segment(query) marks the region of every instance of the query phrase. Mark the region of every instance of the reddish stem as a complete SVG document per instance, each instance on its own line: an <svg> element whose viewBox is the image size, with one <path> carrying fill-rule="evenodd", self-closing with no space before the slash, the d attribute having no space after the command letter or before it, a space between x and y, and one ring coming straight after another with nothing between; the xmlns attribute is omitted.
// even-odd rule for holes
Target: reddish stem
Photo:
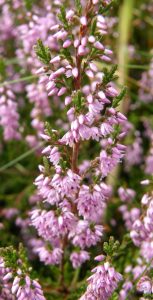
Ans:
<svg viewBox="0 0 153 300"><path fill-rule="evenodd" d="M72 170L74 173L78 173L77 163L78 159L79 145L79 143L75 143L73 147L72 156Z"/></svg>
<svg viewBox="0 0 153 300"><path fill-rule="evenodd" d="M74 143L72 151L72 157L71 161L72 165L71 164L72 170L73 172L78 174L78 166L77 168L78 162L79 144L77 141L76 143ZM80 56L77 55L77 52L76 54L76 66L78 70L78 75L76 79L74 79L74 84L75 90L79 90L81 87L81 64L82 60L81 60ZM66 291L66 288L64 282L64 251L67 245L67 237L65 237L63 241L62 250L63 248L63 254L61 264L61 276L60 283L63 291ZM87 18L87 21L90 19L89 14L92 8L92 2L93 1L89 0L86 7L85 14ZM82 26L81 24L80 31L80 44L81 42L82 37L86 35L88 28L88 22L86 26ZM73 207L74 211L76 210L75 206Z"/></svg>

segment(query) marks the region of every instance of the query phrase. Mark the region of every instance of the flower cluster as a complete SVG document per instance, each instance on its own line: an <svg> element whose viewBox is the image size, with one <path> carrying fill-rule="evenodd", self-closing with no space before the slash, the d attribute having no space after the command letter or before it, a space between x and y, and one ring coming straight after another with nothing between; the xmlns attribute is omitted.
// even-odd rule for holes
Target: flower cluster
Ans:
<svg viewBox="0 0 153 300"><path fill-rule="evenodd" d="M153 256L152 255L152 218L153 204L152 195L146 194L145 194L142 198L141 202L143 207L144 212L142 216L134 221L131 233L131 237L135 245L141 247L141 253L146 260L147 261L151 260Z"/></svg>
<svg viewBox="0 0 153 300"><path fill-rule="evenodd" d="M149 71L143 73L140 83L142 88L138 91L141 103L134 103L130 108L134 112L129 123L119 106L125 94L125 89L119 90L119 85L115 83L117 79L114 52L110 49L109 30L115 39L117 35L113 26L118 22L117 18L105 16L105 12L116 13L111 8L111 0L66 1L62 0L51 1L45 0L40 2L12 0L11 5L0 0L1 22L5 21L5 27L0 34L1 39L5 41L11 40L12 53L7 45L0 48L0 53L9 58L10 51L15 62L13 67L8 61L4 67L0 60L0 67L4 68L4 83L0 89L0 125L3 129L4 141L17 140L21 139L21 135L32 149L13 161L16 174L23 174L23 188L18 197L16 193L12 195L12 187L9 183L9 195L0 214L4 224L0 222L0 231L7 226L8 219L14 231L19 230L19 238L12 236L12 241L22 239L28 253L28 258L33 261L37 273L33 274L32 270L23 258L26 254L12 258L10 251L5 262L5 256L1 256L5 248L0 249L0 300L10 300L44 300L54 296L60 299L69 298L76 291L75 299L86 300L128 299L130 292L132 296L136 293L146 296L153 293L152 282L153 236L152 213L153 201L152 192L146 193L142 199L142 212L138 201L139 193L136 188L136 179L129 183L129 178L137 177L138 170L132 173L134 165L141 166L140 178L143 171L152 176L153 168L153 155L151 121L144 118L138 121L134 109L151 101L146 84L152 91L152 61ZM35 173L26 171L26 162L31 160L34 150L38 161L32 161L35 170L38 163L39 172L32 188L30 183ZM95 258L100 264L91 270L92 274L87 280L87 289L81 297L82 291L93 257L101 252L102 244L106 257L102 255ZM47 277L44 292L34 275L39 273L43 283L44 273ZM117 167L125 156L124 169L116 176ZM111 234L120 236L121 246L114 242L112 237L106 242ZM15 206L6 207L10 199L15 202ZM116 181L113 187L109 186L112 176ZM145 156L147 147L150 142L149 154ZM21 75L25 76L25 84L22 78L16 83ZM122 141L125 137L127 142L127 148ZM27 147L27 144L21 142L21 147ZM19 119L18 105L21 111L21 116ZM6 81L11 81L12 89ZM13 14L15 9L20 13ZM9 153L8 158L15 156ZM132 45L128 49L134 51ZM18 124L21 119L22 127Z"/></svg>
<svg viewBox="0 0 153 300"><path fill-rule="evenodd" d="M11 288L11 287L9 283L5 280L4 279L6 275L7 277L7 274L10 274L10 268L6 268L5 265L3 258L1 256L0 261L0 282L3 282L3 286L1 290L1 295L0 295L2 300L4 299L13 300L14 300L13 295L12 296L10 292Z"/></svg>
<svg viewBox="0 0 153 300"><path fill-rule="evenodd" d="M139 292L143 292L145 294L152 294L153 292L153 287L151 279L147 276L142 276L137 285L137 289Z"/></svg>
<svg viewBox="0 0 153 300"><path fill-rule="evenodd" d="M36 134L34 135L27 135L26 138L27 141L30 146L32 147L36 146L40 137L44 130L44 118L52 115L52 113L48 98L47 93L43 84L38 81L37 85L35 84L33 84L27 85L26 90L27 90L27 94L30 104L31 102L34 106L32 110L31 111L31 120L32 118L31 124L34 129Z"/></svg>
<svg viewBox="0 0 153 300"><path fill-rule="evenodd" d="M122 280L122 276L120 273L116 272L114 268L112 267L111 266L109 262L106 262L102 265L100 265L96 267L92 270L93 275L92 275L87 279L88 283L87 289L85 293L80 299L81 300L86 300L90 299L97 300L95 299L105 300L109 299L117 287L119 282Z"/></svg>
<svg viewBox="0 0 153 300"><path fill-rule="evenodd" d="M25 299L26 300L30 299L35 300L45 300L42 289L40 285L37 280L31 279L28 273L30 273L31 269L30 268L25 271L25 262L21 261L21 259L15 262L18 266L17 270L16 267L13 262L16 256L16 254L12 248L10 253L6 249L6 255L8 260L10 260L10 265L12 266L8 267L7 266L9 263L8 261L5 261L5 258L0 257L0 278L4 284L3 285L1 293L1 299L15 300L13 299L21 300ZM7 255L9 253L8 257Z"/></svg>
<svg viewBox="0 0 153 300"><path fill-rule="evenodd" d="M44 156L44 165L39 165L40 175L35 179L35 184L44 204L44 209L34 209L31 213L31 224L37 229L38 235L46 242L37 251L41 261L47 264L61 264L66 247L71 244L74 250L70 255L71 264L76 268L89 259L89 253L85 250L97 244L103 235L103 227L101 223L110 193L110 189L104 181L104 179L122 159L126 147L119 142L125 134L124 129L126 121L126 117L118 111L117 107L124 93L119 94L114 85L116 66L102 71L98 63L111 62L112 51L105 46L99 35L106 35L107 29L105 18L98 11L98 1L88 1L85 7L78 11L77 8L66 11L62 5L59 15L59 19L56 24L51 27L51 38L56 45L59 54L51 57L48 46L44 46L40 40L36 47L36 52L41 61L45 62L45 67L41 67L37 73L43 73L41 80L46 83L46 88L49 96L55 96L60 99L61 105L67 111L68 123L68 131L64 133L47 127L45 132L42 136L48 144L42 152ZM81 149L93 139L101 149L90 162L85 171L81 173L78 161ZM47 76L43 75L47 68ZM86 183L88 177L89 184Z"/></svg>
<svg viewBox="0 0 153 300"><path fill-rule="evenodd" d="M153 98L153 92L152 88L153 78L153 61L152 59L149 66L149 70L145 72L142 73L141 82L140 80L141 84L141 88L139 90L139 97L141 101L148 103L148 102L152 102Z"/></svg>
<svg viewBox="0 0 153 300"><path fill-rule="evenodd" d="M120 205L119 210L122 215L122 217L125 223L127 230L131 230L134 222L138 217L139 219L140 213L140 209L137 207L133 207L133 201L136 195L136 192L133 190L129 188L126 189L122 187L121 186L118 190L118 193L121 200L125 204Z"/></svg>
<svg viewBox="0 0 153 300"><path fill-rule="evenodd" d="M2 126L4 133L4 140L6 141L13 140L11 139L19 140L21 137L21 135L19 131L19 115L17 109L17 103L15 100L15 96L11 89L3 87L1 87L0 90L0 125Z"/></svg>
<svg viewBox="0 0 153 300"><path fill-rule="evenodd" d="M17 297L15 298L20 300L22 299L29 300L27 299L40 300L45 300L40 284L35 280L31 280L29 276L25 276L25 278L20 277L20 273L18 270L19 275L14 278L11 291L13 292L11 293Z"/></svg>

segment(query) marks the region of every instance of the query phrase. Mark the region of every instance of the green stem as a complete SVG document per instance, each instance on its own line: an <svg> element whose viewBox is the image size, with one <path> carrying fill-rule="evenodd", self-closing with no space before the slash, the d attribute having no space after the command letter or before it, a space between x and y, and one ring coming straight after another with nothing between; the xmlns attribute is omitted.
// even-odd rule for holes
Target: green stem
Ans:
<svg viewBox="0 0 153 300"><path fill-rule="evenodd" d="M118 65L119 77L118 84L122 86L126 86L127 84L128 68L127 69L129 59L128 54L128 50L129 38L131 33L133 12L134 8L134 4L135 0L124 0L123 3L120 8L119 15L119 35L117 47L118 49L117 57L118 55ZM110 175L107 180L108 184L109 184L114 187L117 181L118 173L119 173L119 169L117 166ZM119 109L123 114L126 114L128 110L129 104L129 99L122 100Z"/></svg>
<svg viewBox="0 0 153 300"><path fill-rule="evenodd" d="M77 268L74 274L74 276L71 284L71 288L72 290L75 289L76 285L77 284L80 272L80 268Z"/></svg>
<svg viewBox="0 0 153 300"><path fill-rule="evenodd" d="M0 172L2 172L11 167L15 165L20 161L27 157L33 153L37 150L41 148L44 143L42 143L44 142L40 143L35 147L29 150L13 160L4 165L0 167Z"/></svg>
<svg viewBox="0 0 153 300"><path fill-rule="evenodd" d="M0 87L6 86L12 84L14 84L20 82L28 81L32 79L38 78L40 75L40 74L34 74L36 75L31 75L19 78L14 80L6 81L2 83L0 83ZM42 73L41 75L45 75L49 73Z"/></svg>
<svg viewBox="0 0 153 300"><path fill-rule="evenodd" d="M119 29L118 48L118 52L119 78L119 83L123 85L127 84L126 83L126 76L128 75L128 71L126 65L127 67L129 59L128 54L128 47L129 39L131 32L132 25L131 27L131 25L133 16L134 2L136 1L132 0L124 0L119 12Z"/></svg>

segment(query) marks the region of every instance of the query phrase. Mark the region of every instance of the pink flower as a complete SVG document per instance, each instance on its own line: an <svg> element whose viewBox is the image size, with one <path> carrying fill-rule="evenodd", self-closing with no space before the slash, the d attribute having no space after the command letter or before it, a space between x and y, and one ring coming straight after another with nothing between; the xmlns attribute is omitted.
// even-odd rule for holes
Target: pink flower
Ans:
<svg viewBox="0 0 153 300"><path fill-rule="evenodd" d="M71 44L71 40L66 40L63 44L63 48L68 48Z"/></svg>
<svg viewBox="0 0 153 300"><path fill-rule="evenodd" d="M39 195L42 196L43 199L51 204L53 204L58 203L60 199L58 194L51 184L51 179L48 177L46 177L42 174L38 176L35 181L35 185L36 185L39 192Z"/></svg>
<svg viewBox="0 0 153 300"><path fill-rule="evenodd" d="M142 276L137 285L137 290L144 293L145 294L149 294L153 293L153 287L151 279L147 276Z"/></svg>
<svg viewBox="0 0 153 300"><path fill-rule="evenodd" d="M80 23L84 26L88 25L87 24L87 18L84 16L83 15L80 19Z"/></svg>
<svg viewBox="0 0 153 300"><path fill-rule="evenodd" d="M76 67L72 69L72 74L76 79L78 76L78 67L77 69Z"/></svg>
<svg viewBox="0 0 153 300"><path fill-rule="evenodd" d="M85 293L80 299L80 300L97 299L106 300L110 298L114 291L117 287L118 283L122 280L122 276L120 273L116 272L114 268L110 266L111 265L107 262L102 265L98 266L92 270L93 275L92 275L87 279L88 283L88 285L87 289Z"/></svg>
<svg viewBox="0 0 153 300"><path fill-rule="evenodd" d="M17 104L14 99L15 97L12 91L8 95L7 91L5 96L4 93L3 87L0 92L0 124L2 127L4 131L4 140L8 141L14 139L19 140L21 137L21 135L19 131L19 115L17 111Z"/></svg>
<svg viewBox="0 0 153 300"><path fill-rule="evenodd" d="M101 219L104 212L105 206L105 197L103 194L100 186L96 185L93 188L93 192L90 192L89 187L84 185L83 185L80 190L78 198L76 201L79 214L83 216L83 218L88 220L97 222Z"/></svg>
<svg viewBox="0 0 153 300"><path fill-rule="evenodd" d="M49 154L47 155L51 163L53 163L53 165L57 165L59 162L60 158L60 154L58 148L56 147L51 148L51 146L49 146L45 148L42 152L44 154Z"/></svg>
<svg viewBox="0 0 153 300"><path fill-rule="evenodd" d="M12 294L15 295L17 300L27 300L31 299L36 300L45 300L45 298L42 291L41 287L37 281L35 280L31 280L29 276L25 276L24 280L24 284L20 283L20 279L21 280L19 276L16 276L13 282L12 289Z"/></svg>
<svg viewBox="0 0 153 300"><path fill-rule="evenodd" d="M75 246L79 246L82 250L83 249L86 247L91 247L92 245L96 245L98 241L100 241L101 238L103 234L103 227L100 225L96 225L90 226L90 223L86 220L80 220L77 224L75 229L73 231L69 233L69 238L72 238L72 242Z"/></svg>
<svg viewBox="0 0 153 300"><path fill-rule="evenodd" d="M78 175L74 173L70 170L68 170L66 176L62 176L58 174L55 174L51 181L52 185L55 189L57 192L62 194L62 196L67 195L71 196L75 194L78 190L80 181L81 179Z"/></svg>
<svg viewBox="0 0 153 300"><path fill-rule="evenodd" d="M94 47L98 49L99 50L104 50L104 48L103 44L102 44L98 41L97 40L94 44Z"/></svg>
<svg viewBox="0 0 153 300"><path fill-rule="evenodd" d="M55 248L52 250L47 249L47 247L43 246L39 247L38 247L35 249L34 250L35 253L38 254L40 261L44 263L46 265L59 265L61 261L62 257L62 253L63 253L62 249L58 248Z"/></svg>
<svg viewBox="0 0 153 300"><path fill-rule="evenodd" d="M110 134L113 130L113 128L109 123L103 122L100 129L103 136L106 136Z"/></svg>
<svg viewBox="0 0 153 300"><path fill-rule="evenodd" d="M120 199L124 202L131 202L135 196L136 194L137 193L133 190L128 188L129 189L126 189L122 187L121 186L118 190L118 192Z"/></svg>
<svg viewBox="0 0 153 300"><path fill-rule="evenodd" d="M90 259L89 253L86 251L83 250L79 252L72 252L72 254L70 256L70 260L72 263L74 269L75 267L75 269L80 267L83 263Z"/></svg>

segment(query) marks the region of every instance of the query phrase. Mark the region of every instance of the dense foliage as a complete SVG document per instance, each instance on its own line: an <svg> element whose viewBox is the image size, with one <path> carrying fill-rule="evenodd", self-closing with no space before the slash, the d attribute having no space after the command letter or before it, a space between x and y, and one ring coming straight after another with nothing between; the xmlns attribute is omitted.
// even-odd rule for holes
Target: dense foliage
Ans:
<svg viewBox="0 0 153 300"><path fill-rule="evenodd" d="M0 168L1 185L0 190L0 300L55 300L96 300L153 299L153 196L152 192L153 154L153 49L152 28L153 0L54 0L37 1L33 0L0 0L0 155L1 159Z"/></svg>

